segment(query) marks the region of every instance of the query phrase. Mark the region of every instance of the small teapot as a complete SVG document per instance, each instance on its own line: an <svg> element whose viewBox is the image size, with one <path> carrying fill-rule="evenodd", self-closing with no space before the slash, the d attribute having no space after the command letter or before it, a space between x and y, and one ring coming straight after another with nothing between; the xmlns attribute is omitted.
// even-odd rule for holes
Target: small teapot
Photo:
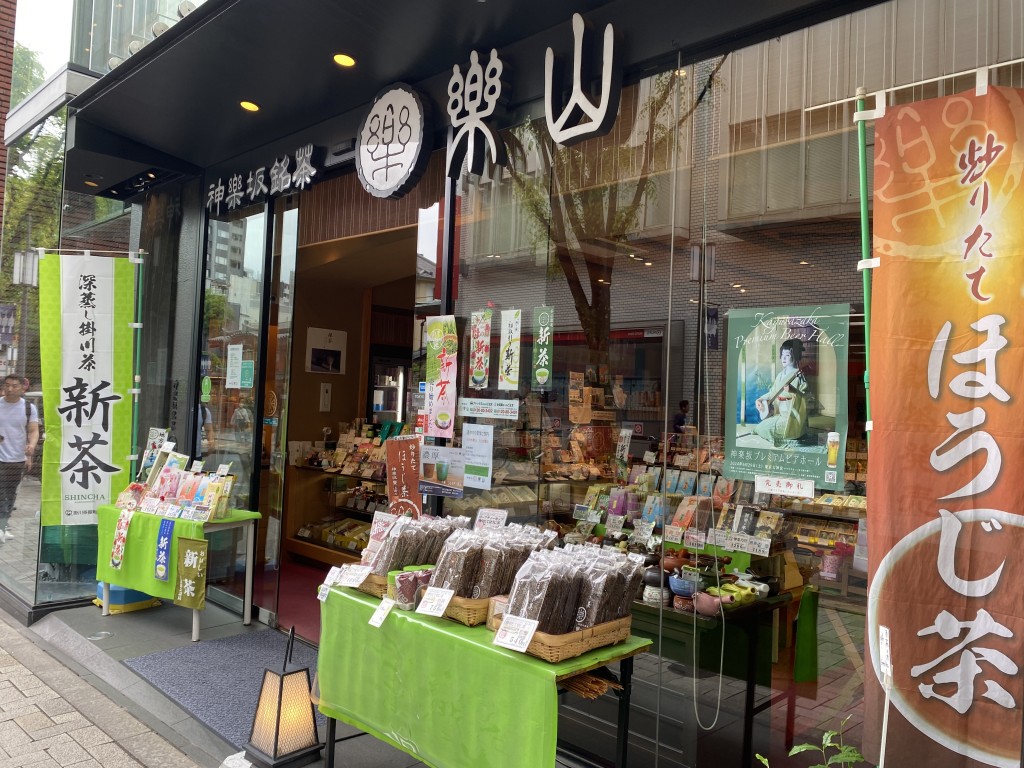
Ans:
<svg viewBox="0 0 1024 768"><path fill-rule="evenodd" d="M724 606L735 602L735 596L728 594L713 595L705 591L698 591L693 596L693 604L695 609L699 614L707 616L717 616L724 607Z"/></svg>

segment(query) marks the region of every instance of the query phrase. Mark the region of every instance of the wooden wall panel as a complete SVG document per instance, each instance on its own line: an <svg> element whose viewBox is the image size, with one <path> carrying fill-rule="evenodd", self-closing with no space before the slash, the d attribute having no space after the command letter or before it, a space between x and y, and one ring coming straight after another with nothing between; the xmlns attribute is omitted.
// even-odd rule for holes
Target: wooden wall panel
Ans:
<svg viewBox="0 0 1024 768"><path fill-rule="evenodd" d="M362 189L355 171L314 184L302 196L300 206L298 244L300 248L307 245L417 224L419 209L428 207L442 200L445 158L444 150L433 153L423 176L415 188L398 200L376 198Z"/></svg>

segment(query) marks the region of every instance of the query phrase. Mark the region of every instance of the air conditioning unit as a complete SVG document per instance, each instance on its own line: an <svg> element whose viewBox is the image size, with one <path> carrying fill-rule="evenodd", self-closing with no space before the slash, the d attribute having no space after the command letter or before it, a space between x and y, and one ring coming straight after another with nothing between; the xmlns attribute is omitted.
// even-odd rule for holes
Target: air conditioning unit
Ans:
<svg viewBox="0 0 1024 768"><path fill-rule="evenodd" d="M178 14L179 18L183 18L190 13L195 10L196 6L191 0L181 0L178 6Z"/></svg>

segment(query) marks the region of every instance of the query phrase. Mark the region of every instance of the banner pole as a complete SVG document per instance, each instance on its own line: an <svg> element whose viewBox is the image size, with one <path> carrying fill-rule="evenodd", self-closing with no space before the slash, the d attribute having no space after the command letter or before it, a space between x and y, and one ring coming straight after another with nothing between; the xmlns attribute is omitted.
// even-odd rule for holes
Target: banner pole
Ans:
<svg viewBox="0 0 1024 768"><path fill-rule="evenodd" d="M139 250L135 265L134 338L134 354L132 384L132 389L136 391L133 395L131 436L132 442L131 456L135 457L131 461L130 478L135 481L139 460L139 395L137 391L141 386L141 379L140 368L141 364L142 320L142 296L144 261L145 251Z"/></svg>
<svg viewBox="0 0 1024 768"><path fill-rule="evenodd" d="M859 183L861 234L861 260L871 259L870 222L868 204L866 129L866 119L858 119L857 123L859 163ZM865 360L864 382L865 390L865 421L871 423L870 389L871 269L862 269L864 330ZM864 113L866 90L862 87L857 87L856 112ZM871 430L867 430L867 441L870 445Z"/></svg>

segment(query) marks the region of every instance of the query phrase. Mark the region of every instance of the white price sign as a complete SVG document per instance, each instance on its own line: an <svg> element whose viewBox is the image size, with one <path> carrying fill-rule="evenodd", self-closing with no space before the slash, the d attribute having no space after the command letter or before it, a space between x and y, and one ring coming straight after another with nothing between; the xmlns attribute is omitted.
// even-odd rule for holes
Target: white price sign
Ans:
<svg viewBox="0 0 1024 768"><path fill-rule="evenodd" d="M624 515L609 515L606 524L606 532L612 534L621 532L626 518Z"/></svg>
<svg viewBox="0 0 1024 768"><path fill-rule="evenodd" d="M814 481L762 475L755 475L755 492L801 498L813 498L815 494Z"/></svg>
<svg viewBox="0 0 1024 768"><path fill-rule="evenodd" d="M648 522L638 521L634 523L634 528L633 539L639 543L646 543L650 538L653 532L655 524L654 522Z"/></svg>
<svg viewBox="0 0 1024 768"><path fill-rule="evenodd" d="M643 462L649 465L654 464L657 460L657 453L654 451L645 451L643 458Z"/></svg>
<svg viewBox="0 0 1024 768"><path fill-rule="evenodd" d="M684 530L681 526L669 525L665 527L664 540L673 543L682 543Z"/></svg>
<svg viewBox="0 0 1024 768"><path fill-rule="evenodd" d="M645 556L639 553L629 553L628 559L636 563L643 564L645 561Z"/></svg>
<svg viewBox="0 0 1024 768"><path fill-rule="evenodd" d="M880 668L884 675L891 677L893 673L892 659L891 654L890 631L887 626L879 626L879 633Z"/></svg>
<svg viewBox="0 0 1024 768"><path fill-rule="evenodd" d="M521 617L505 614L501 625L495 635L494 644L521 653L525 653L537 629L538 621Z"/></svg>
<svg viewBox="0 0 1024 768"><path fill-rule="evenodd" d="M446 609L454 595L454 590L437 587L428 587L425 591L424 595L420 603L416 609L416 613L439 617L443 616Z"/></svg>
<svg viewBox="0 0 1024 768"><path fill-rule="evenodd" d="M324 581L324 584L330 586L338 583L342 570L341 566L333 566L329 571Z"/></svg>
<svg viewBox="0 0 1024 768"><path fill-rule="evenodd" d="M387 617L392 609L396 605L395 601L389 598L383 598L380 604L374 612L368 623L374 627L379 628Z"/></svg>
<svg viewBox="0 0 1024 768"><path fill-rule="evenodd" d="M364 582L371 572L371 567L367 565L352 565L345 569L340 577L338 582L341 586L357 588Z"/></svg>
<svg viewBox="0 0 1024 768"><path fill-rule="evenodd" d="M322 602L326 601L330 591L330 586L325 583L318 588L317 599Z"/></svg>
<svg viewBox="0 0 1024 768"><path fill-rule="evenodd" d="M474 525L474 530L504 527L508 514L508 510L492 508L480 508L477 513L476 519Z"/></svg>
<svg viewBox="0 0 1024 768"><path fill-rule="evenodd" d="M689 528L684 535L684 546L691 549L702 549L706 546L707 540L707 536L702 532L692 528Z"/></svg>

